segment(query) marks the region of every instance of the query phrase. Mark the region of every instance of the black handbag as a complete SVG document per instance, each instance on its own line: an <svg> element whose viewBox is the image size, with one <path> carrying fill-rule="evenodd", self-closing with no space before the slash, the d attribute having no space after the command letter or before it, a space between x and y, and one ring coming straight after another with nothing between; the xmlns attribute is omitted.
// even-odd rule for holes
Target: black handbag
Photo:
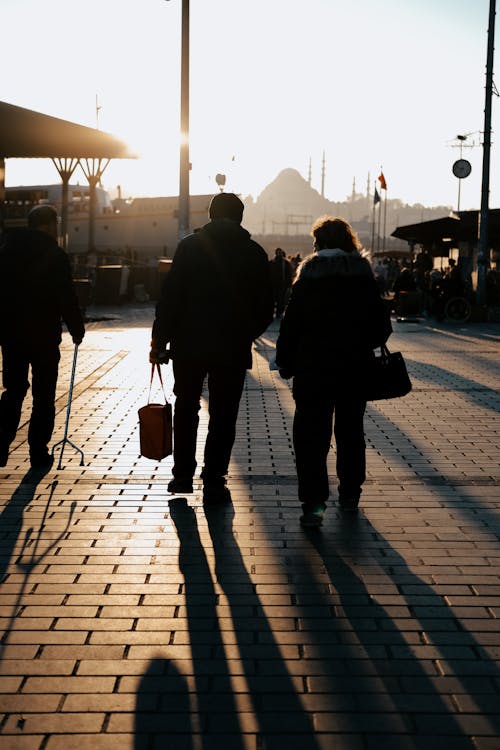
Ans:
<svg viewBox="0 0 500 750"><path fill-rule="evenodd" d="M367 370L364 389L366 401L370 401L395 398L404 396L411 391L412 386L403 356L400 352L391 353L385 344L380 347L381 352L380 356L375 356L371 361Z"/></svg>

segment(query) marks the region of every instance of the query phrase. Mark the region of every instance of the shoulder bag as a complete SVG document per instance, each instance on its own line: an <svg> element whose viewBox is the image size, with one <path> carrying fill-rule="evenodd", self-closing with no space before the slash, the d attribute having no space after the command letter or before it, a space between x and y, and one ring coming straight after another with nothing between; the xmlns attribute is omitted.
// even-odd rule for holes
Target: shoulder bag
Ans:
<svg viewBox="0 0 500 750"><path fill-rule="evenodd" d="M411 391L412 386L403 356L400 352L391 353L385 344L380 347L381 352L380 356L375 356L367 369L366 377L364 385L364 397L368 401L396 398L404 396Z"/></svg>

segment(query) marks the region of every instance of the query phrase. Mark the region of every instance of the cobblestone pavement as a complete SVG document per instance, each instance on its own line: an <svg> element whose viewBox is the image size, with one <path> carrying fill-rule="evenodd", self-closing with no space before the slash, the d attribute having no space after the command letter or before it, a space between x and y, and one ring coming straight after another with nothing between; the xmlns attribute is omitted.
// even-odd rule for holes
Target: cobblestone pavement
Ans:
<svg viewBox="0 0 500 750"><path fill-rule="evenodd" d="M291 434L293 404L288 384L268 368L278 330L275 323L256 344L253 370L248 373L229 481L233 503L228 507L203 510L199 480L188 498L166 495L172 459L158 463L139 457L137 409L146 402L149 371L147 362L152 306L93 310L95 318L80 349L69 437L85 452L85 466L67 445L61 470L55 467L38 482L29 475L25 425L20 429L7 467L0 469L2 658L0 664L1 750L212 750L295 750L500 749L500 487L500 326L496 325L396 324L390 347L404 351L415 388L405 399L369 405L367 413L368 475L359 516L345 519L337 510L333 493L322 531L300 530ZM62 438L73 349L64 335L54 440ZM204 402L199 429L203 435L207 420ZM332 491L336 456L331 450Z"/></svg>

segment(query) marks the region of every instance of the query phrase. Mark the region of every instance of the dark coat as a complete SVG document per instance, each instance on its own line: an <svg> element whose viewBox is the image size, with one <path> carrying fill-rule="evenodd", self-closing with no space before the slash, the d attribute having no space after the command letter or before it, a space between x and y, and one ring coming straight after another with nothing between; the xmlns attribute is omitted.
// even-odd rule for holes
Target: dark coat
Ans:
<svg viewBox="0 0 500 750"><path fill-rule="evenodd" d="M0 338L2 342L10 341L23 342L31 346L42 346L60 343L62 330L61 319L65 323L71 335L79 339L83 338L85 329L72 278L68 257L51 236L43 231L20 228L10 230L3 235L0 244Z"/></svg>
<svg viewBox="0 0 500 750"><path fill-rule="evenodd" d="M270 273L272 286L274 291L285 290L291 286L294 275L294 270L290 261L284 257L277 257L270 261Z"/></svg>
<svg viewBox="0 0 500 750"><path fill-rule="evenodd" d="M212 364L241 364L251 368L251 342L263 333L273 318L273 305L267 255L261 246L251 240L250 234L236 222L224 219L210 221L198 232L187 237L180 242L174 257L171 268L166 277L156 311L153 333L154 347L161 351L168 343L173 357L192 359Z"/></svg>
<svg viewBox="0 0 500 750"><path fill-rule="evenodd" d="M339 385L346 386L357 383L367 361L374 356L373 349L386 342L392 330L388 308L382 300L369 262L357 252L347 253L340 250L330 250L308 257L299 268L297 280L293 286L290 300L281 323L276 353L277 365L286 377L310 371L321 373L329 372Z"/></svg>

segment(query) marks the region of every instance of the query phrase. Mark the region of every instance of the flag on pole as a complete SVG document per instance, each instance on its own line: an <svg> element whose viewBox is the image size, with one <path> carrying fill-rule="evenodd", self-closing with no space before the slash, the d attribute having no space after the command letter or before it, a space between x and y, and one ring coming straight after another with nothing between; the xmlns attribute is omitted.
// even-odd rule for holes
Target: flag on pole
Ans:
<svg viewBox="0 0 500 750"><path fill-rule="evenodd" d="M381 201L380 195L378 192L376 187L375 187L373 203L374 207L375 206Z"/></svg>
<svg viewBox="0 0 500 750"><path fill-rule="evenodd" d="M378 178L378 179L380 183L381 189L386 190L387 190L387 184L383 173L382 170Z"/></svg>

